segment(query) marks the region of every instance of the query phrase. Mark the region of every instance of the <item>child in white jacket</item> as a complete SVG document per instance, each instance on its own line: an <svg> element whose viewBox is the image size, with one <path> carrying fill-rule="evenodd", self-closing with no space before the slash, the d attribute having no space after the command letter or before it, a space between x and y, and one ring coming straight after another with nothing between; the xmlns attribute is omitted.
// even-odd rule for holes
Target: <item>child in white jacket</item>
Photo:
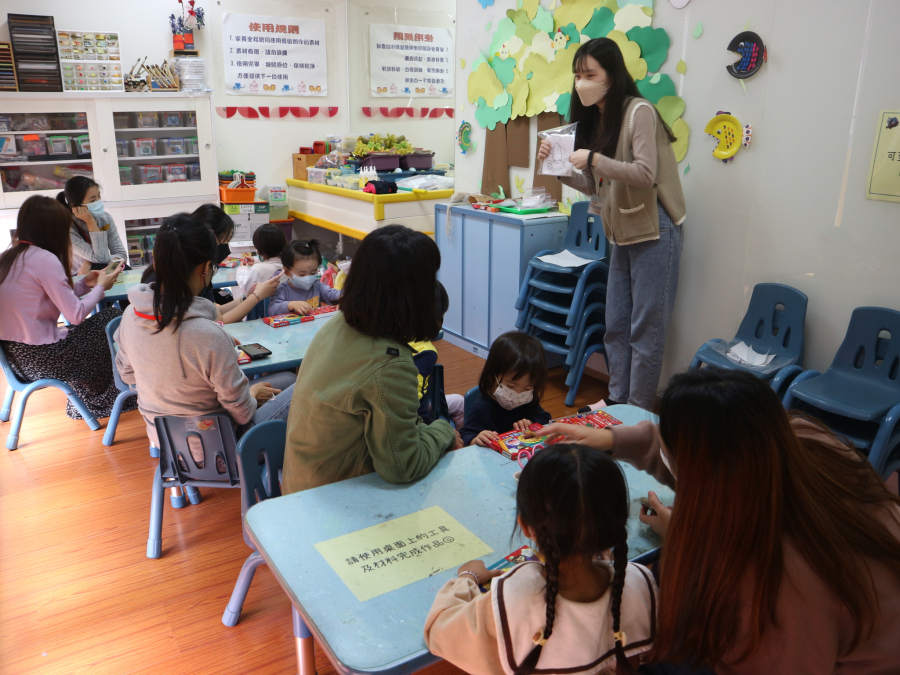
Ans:
<svg viewBox="0 0 900 675"><path fill-rule="evenodd" d="M259 256L259 263L252 258L244 260L236 273L236 281L244 296L249 295L257 283L269 280L283 269L280 254L287 244L286 238L281 227L270 223L261 226L254 231L252 238L253 245L256 249ZM287 278L282 278L281 284L286 282Z"/></svg>
<svg viewBox="0 0 900 675"><path fill-rule="evenodd" d="M482 561L466 562L438 594L425 622L425 641L431 652L473 675L523 675L566 672L588 675L595 673L634 672L643 654L652 648L655 635L656 584L649 570L627 560L628 487L621 469L608 455L579 444L557 444L540 451L523 469L517 489L517 520L523 534L534 542L545 563L525 562L506 572L488 571ZM479 588L492 578L492 587L484 594ZM612 563L602 560L612 550Z"/></svg>

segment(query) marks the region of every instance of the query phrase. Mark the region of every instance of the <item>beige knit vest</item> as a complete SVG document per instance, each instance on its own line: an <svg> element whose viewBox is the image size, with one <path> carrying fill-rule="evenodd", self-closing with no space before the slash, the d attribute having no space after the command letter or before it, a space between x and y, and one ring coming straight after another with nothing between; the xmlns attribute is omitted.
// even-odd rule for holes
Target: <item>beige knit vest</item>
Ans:
<svg viewBox="0 0 900 675"><path fill-rule="evenodd" d="M614 159L620 162L633 162L632 143L633 123L636 110L643 105L653 109L656 120L657 166L656 183L650 188L636 187L617 180L605 179L600 186L600 176L595 177L595 190L600 196L603 204L601 214L604 230L609 240L619 246L659 239L659 218L657 208L657 200L663 205L675 225L681 225L686 217L685 201L673 148L664 127L660 122L653 105L644 98L632 98L627 105Z"/></svg>

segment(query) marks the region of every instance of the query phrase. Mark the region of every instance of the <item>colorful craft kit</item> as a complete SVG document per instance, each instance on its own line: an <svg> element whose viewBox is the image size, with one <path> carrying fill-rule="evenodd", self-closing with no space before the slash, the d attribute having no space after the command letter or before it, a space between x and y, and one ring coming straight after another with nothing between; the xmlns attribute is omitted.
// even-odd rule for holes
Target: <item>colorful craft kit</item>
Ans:
<svg viewBox="0 0 900 675"><path fill-rule="evenodd" d="M522 462L520 456L524 455L527 460L536 452L554 443L564 442L563 438L552 439L548 441L546 436L533 435L544 427L539 424L533 424L525 431L512 431L501 434L497 440L491 443L489 447L511 460ZM571 424L594 427L600 429L620 424L619 420L601 410L557 419L553 423Z"/></svg>

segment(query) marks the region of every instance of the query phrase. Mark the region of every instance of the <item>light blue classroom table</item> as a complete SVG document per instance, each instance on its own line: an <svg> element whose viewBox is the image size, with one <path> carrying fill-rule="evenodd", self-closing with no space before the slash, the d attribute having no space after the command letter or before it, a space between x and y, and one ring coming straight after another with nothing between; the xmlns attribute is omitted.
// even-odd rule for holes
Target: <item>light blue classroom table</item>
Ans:
<svg viewBox="0 0 900 675"><path fill-rule="evenodd" d="M248 377L255 374L275 372L299 367L314 336L334 314L324 314L316 317L313 321L275 328L260 320L244 321L225 325L225 330L243 344L258 343L271 351L273 355L239 366Z"/></svg>
<svg viewBox="0 0 900 675"><path fill-rule="evenodd" d="M457 573L454 568L360 603L313 545L430 507L439 506L494 550L482 559L488 567L526 542L520 535L511 543L514 524L517 463L491 450L474 446L446 454L426 477L405 486L388 484L375 473L266 501L251 507L245 516L248 532L286 594L339 673L354 674L407 675L440 660L426 649L423 634L424 620L439 589ZM622 463L630 491L629 555L631 559L660 546L660 538L638 520L640 498L653 489L667 506L674 503L674 493L647 474ZM609 413L628 425L655 418L651 413L629 406L609 407ZM314 666L300 651L312 649L312 637L296 639L301 675L314 675Z"/></svg>
<svg viewBox="0 0 900 675"><path fill-rule="evenodd" d="M126 270L121 273L112 288L107 292L100 304L106 307L117 301L127 299L127 293L133 287L139 284L144 271L142 268L138 270ZM213 278L212 283L213 288L223 288L237 285L236 276L237 268L219 268ZM72 278L76 280L83 277L79 275Z"/></svg>

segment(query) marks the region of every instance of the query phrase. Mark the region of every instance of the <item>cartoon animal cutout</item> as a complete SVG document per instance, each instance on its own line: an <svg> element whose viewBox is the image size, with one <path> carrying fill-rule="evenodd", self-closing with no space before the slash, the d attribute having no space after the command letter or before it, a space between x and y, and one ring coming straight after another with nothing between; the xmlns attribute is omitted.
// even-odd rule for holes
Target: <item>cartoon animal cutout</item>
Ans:
<svg viewBox="0 0 900 675"><path fill-rule="evenodd" d="M388 88L386 87L377 87L377 93L381 94L385 94L388 92Z"/></svg>
<svg viewBox="0 0 900 675"><path fill-rule="evenodd" d="M741 59L725 67L728 73L738 79L746 79L755 74L767 60L767 50L759 35L750 31L745 31L734 37L728 45L728 50L739 54Z"/></svg>
<svg viewBox="0 0 900 675"><path fill-rule="evenodd" d="M249 91L253 93L255 93L259 91L259 84L256 80L252 81L249 87Z"/></svg>
<svg viewBox="0 0 900 675"><path fill-rule="evenodd" d="M509 48L505 42L501 47L499 51L495 53L495 57L496 56L503 60L509 57Z"/></svg>
<svg viewBox="0 0 900 675"><path fill-rule="evenodd" d="M424 87L420 88L418 87L414 89L417 94L425 94L425 90L426 91Z"/></svg>
<svg viewBox="0 0 900 675"><path fill-rule="evenodd" d="M282 91L286 92L291 91L291 85L287 84L284 84L282 87Z"/></svg>
<svg viewBox="0 0 900 675"><path fill-rule="evenodd" d="M445 95L450 93L448 88L446 87L444 87L439 90L441 94L443 94Z"/></svg>
<svg viewBox="0 0 900 675"><path fill-rule="evenodd" d="M321 92L321 86L310 86L309 89L310 93L316 93Z"/></svg>
<svg viewBox="0 0 900 675"><path fill-rule="evenodd" d="M390 88L390 93L391 95L395 95L398 93L398 89L396 85L394 84L392 84Z"/></svg>
<svg viewBox="0 0 900 675"><path fill-rule="evenodd" d="M233 90L238 90L238 91L243 89L243 87L242 83L235 83L233 86Z"/></svg>
<svg viewBox="0 0 900 675"><path fill-rule="evenodd" d="M265 84L263 86L263 90L266 91L275 91L276 89L276 85L272 84L271 85Z"/></svg>
<svg viewBox="0 0 900 675"><path fill-rule="evenodd" d="M430 85L428 93L432 96L436 94L436 88L434 85Z"/></svg>
<svg viewBox="0 0 900 675"><path fill-rule="evenodd" d="M717 139L718 143L712 154L726 163L733 160L742 144L744 148L749 148L752 138L752 127L748 124L742 127L740 122L728 112L719 111L715 117L709 121L704 130L708 134Z"/></svg>
<svg viewBox="0 0 900 675"><path fill-rule="evenodd" d="M563 33L561 29L558 29L553 39L553 49L557 51L565 49L569 40L569 36Z"/></svg>
<svg viewBox="0 0 900 675"><path fill-rule="evenodd" d="M303 81L302 81L298 84L297 88L298 92L299 93L303 94L307 92L307 87Z"/></svg>
<svg viewBox="0 0 900 675"><path fill-rule="evenodd" d="M412 93L410 88L408 87L404 87L401 91L401 93L406 94L410 94Z"/></svg>

